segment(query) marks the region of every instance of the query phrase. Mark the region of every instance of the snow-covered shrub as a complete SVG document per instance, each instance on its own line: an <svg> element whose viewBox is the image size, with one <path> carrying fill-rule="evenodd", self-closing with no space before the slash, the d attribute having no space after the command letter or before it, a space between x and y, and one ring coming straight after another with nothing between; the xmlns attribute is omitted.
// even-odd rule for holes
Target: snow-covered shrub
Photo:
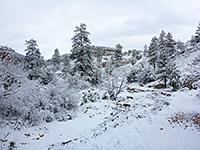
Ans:
<svg viewBox="0 0 200 150"><path fill-rule="evenodd" d="M146 84L155 80L156 78L156 77L151 67L150 66L147 68L143 68L143 71L142 69L140 73L139 71L138 78L138 82L141 84Z"/></svg>
<svg viewBox="0 0 200 150"><path fill-rule="evenodd" d="M61 86L62 85L57 85L49 84L48 87L43 88L43 87L38 84L34 81L29 80L22 84L22 87L18 88L15 92L10 95L7 95L3 97L0 102L0 117L3 119L15 122L20 122L21 127L22 126L33 126L38 124L42 122L43 121L50 122L54 120L64 121L70 119L74 117L74 112L77 108L77 102L76 102L73 90L70 90ZM17 128L19 128L20 130L19 124Z"/></svg>
<svg viewBox="0 0 200 150"><path fill-rule="evenodd" d="M82 93L82 102L84 103L91 102L95 102L100 99L100 97L99 93L95 92L97 91L92 90L88 90L88 91Z"/></svg>
<svg viewBox="0 0 200 150"><path fill-rule="evenodd" d="M56 84L51 84L49 85L47 91L46 89L47 95L47 104L43 104L45 109L46 110L47 110L51 113L53 118L51 119L53 120L55 119L60 121L64 121L74 117L74 114L71 112L77 109L77 105L78 101L75 99L78 99L78 95L75 95L75 91L73 89L69 89L68 86L64 85L63 84L64 80L62 83L57 82ZM50 117L49 115L48 117Z"/></svg>
<svg viewBox="0 0 200 150"><path fill-rule="evenodd" d="M103 100L107 100L109 97L109 96L108 92L105 92L102 97Z"/></svg>
<svg viewBox="0 0 200 150"><path fill-rule="evenodd" d="M135 63L136 65L137 59L133 57L131 61L131 63L134 67Z"/></svg>
<svg viewBox="0 0 200 150"><path fill-rule="evenodd" d="M46 85L50 83L53 79L53 74L47 67L43 67L41 72L40 75L40 82L42 85Z"/></svg>
<svg viewBox="0 0 200 150"><path fill-rule="evenodd" d="M127 82L130 83L138 81L137 80L138 71L136 70L132 70L131 72L127 77Z"/></svg>
<svg viewBox="0 0 200 150"><path fill-rule="evenodd" d="M200 76L196 75L187 75L189 76L185 76L183 79L183 87L186 87L190 89L190 90L195 89L197 88L195 83L199 80L200 80Z"/></svg>
<svg viewBox="0 0 200 150"><path fill-rule="evenodd" d="M72 88L77 90L81 90L89 88L91 86L90 83L85 81L86 80L82 80L82 78L77 74L71 75L69 74L66 79L67 81L68 86Z"/></svg>
<svg viewBox="0 0 200 150"><path fill-rule="evenodd" d="M25 125L33 126L34 125L38 124L42 119L42 114L39 108L36 107L40 100L41 102L43 98L42 90L41 92L40 88L35 83L27 79L25 84L23 81L21 87L8 91L4 91L4 95L0 98L0 117L1 119L9 121L9 124L13 124L10 122L15 122L14 128L20 128Z"/></svg>
<svg viewBox="0 0 200 150"><path fill-rule="evenodd" d="M49 122L55 120L64 121L70 119L72 119L75 115L74 111L78 108L77 101L79 98L75 92L65 80L58 80L54 79L52 82L47 85L41 85L40 80L30 80L26 78L27 74L22 71L22 69L17 66L0 65L0 118L1 122L0 125L2 126L6 124L10 125L16 129L20 129L24 126L33 126L38 124L44 121Z"/></svg>

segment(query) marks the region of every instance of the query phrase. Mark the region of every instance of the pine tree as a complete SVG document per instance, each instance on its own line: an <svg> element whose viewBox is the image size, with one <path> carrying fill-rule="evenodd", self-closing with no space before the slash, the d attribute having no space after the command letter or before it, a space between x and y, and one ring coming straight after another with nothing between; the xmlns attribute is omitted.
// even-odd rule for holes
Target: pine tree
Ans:
<svg viewBox="0 0 200 150"><path fill-rule="evenodd" d="M175 48L176 42L173 38L172 34L169 32L166 37L166 48L168 49L169 55L170 58L174 58L176 54L176 52Z"/></svg>
<svg viewBox="0 0 200 150"><path fill-rule="evenodd" d="M88 78L92 77L93 73L94 73L92 67L92 59L90 49L90 47L86 46L84 46L80 48L75 49L78 51L76 51L77 57L75 61L75 67L73 69L74 72L78 72L79 73L81 77L85 78L85 80L89 81L90 79Z"/></svg>
<svg viewBox="0 0 200 150"><path fill-rule="evenodd" d="M156 72L158 76L158 79L160 79L164 81L164 86L166 89L167 85L167 81L169 81L169 85L171 85L174 89L178 89L180 87L180 83L181 83L179 79L180 77L179 72L176 67L176 65L173 61L173 60L170 56L171 52L166 48L164 46L162 50L161 48L160 54L157 61L157 72Z"/></svg>
<svg viewBox="0 0 200 150"><path fill-rule="evenodd" d="M180 77L180 73L177 68L175 63L171 60L172 61L168 62L167 67L168 68L167 71L168 76L169 80L169 85L173 87L173 90L177 90L180 89L181 85Z"/></svg>
<svg viewBox="0 0 200 150"><path fill-rule="evenodd" d="M58 49L55 49L54 53L52 57L52 61L54 68L55 72L56 71L59 69L60 61L60 54Z"/></svg>
<svg viewBox="0 0 200 150"><path fill-rule="evenodd" d="M122 48L123 48L119 43L118 45L117 43L116 48L114 55L115 65L117 67L121 66L122 56Z"/></svg>
<svg viewBox="0 0 200 150"><path fill-rule="evenodd" d="M26 53L26 55L24 61L24 69L29 70L29 79L37 79L39 78L40 70L44 64L44 61L42 56L41 55L40 50L36 47L38 46L36 42L37 41L32 39L28 41L26 41L27 48L25 49Z"/></svg>
<svg viewBox="0 0 200 150"><path fill-rule="evenodd" d="M197 30L196 30L194 38L195 42L196 43L200 43L200 21L198 27L197 25Z"/></svg>
<svg viewBox="0 0 200 150"><path fill-rule="evenodd" d="M62 73L63 71L64 76L67 76L65 75L71 71L70 64L70 59L68 55L66 54L63 60L63 68Z"/></svg>
<svg viewBox="0 0 200 150"><path fill-rule="evenodd" d="M183 44L185 43L179 40L176 42L175 48L177 52L175 53L179 54L183 54L186 50L186 46Z"/></svg>
<svg viewBox="0 0 200 150"><path fill-rule="evenodd" d="M86 24L81 23L79 27L76 26L76 29L74 30L75 34L73 38L72 39L72 44L73 42L72 49L72 53L71 57L73 60L77 58L77 49L80 48L81 48L85 46L87 47L90 46L91 42L90 43L89 37L90 33L86 30L87 28Z"/></svg>
<svg viewBox="0 0 200 150"><path fill-rule="evenodd" d="M166 34L163 30L161 31L158 41L159 39L159 44L158 42L159 46L166 46Z"/></svg>
<svg viewBox="0 0 200 150"><path fill-rule="evenodd" d="M159 42L157 38L158 37L153 37L152 39L148 50L147 53L148 60L149 62L153 67L155 70L156 65L156 61L158 57L159 47Z"/></svg>
<svg viewBox="0 0 200 150"><path fill-rule="evenodd" d="M72 49L72 59L76 60L75 61L75 65L73 69L73 73L77 73L76 72L85 80L88 81L93 84L97 84L99 81L97 68L94 68L93 63L91 48L90 43L91 43L88 37L89 33L90 34L87 30L86 32L86 25L84 24L80 24L80 27L76 27L75 31L75 35L72 39L72 44L73 42Z"/></svg>
<svg viewBox="0 0 200 150"><path fill-rule="evenodd" d="M164 82L164 86L166 89L167 85L167 80L168 76L167 71L168 67L167 69L167 65L169 61L169 54L166 50L165 47L160 47L161 49L160 48L160 53L158 57L158 60L156 61L157 65L157 72L156 72L158 76L158 79L162 79Z"/></svg>

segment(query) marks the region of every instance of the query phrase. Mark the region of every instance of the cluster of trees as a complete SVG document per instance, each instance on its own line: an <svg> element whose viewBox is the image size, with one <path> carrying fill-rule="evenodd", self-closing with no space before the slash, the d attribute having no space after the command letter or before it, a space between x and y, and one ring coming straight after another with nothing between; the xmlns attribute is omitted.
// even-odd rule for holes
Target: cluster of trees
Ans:
<svg viewBox="0 0 200 150"><path fill-rule="evenodd" d="M186 45L182 42L180 40L176 41L174 40L172 35L171 33L167 33L167 34L163 31L162 30L159 37L154 36L151 41L151 42L148 48L146 44L144 47L144 57L146 57L148 61L148 64L144 59L141 65L140 63L140 66L135 67L127 77L128 82L132 82L139 81L139 83L144 84L145 84L154 80L158 79L163 80L164 89L165 88L169 85L173 87L174 91L180 88L181 84L180 77L180 73L177 69L175 61L177 56L183 54L186 50ZM195 33L195 34L189 42L192 47L193 45L193 50L200 42L200 23ZM135 65L136 61L140 59L140 55L137 55L137 51L128 51L128 55L132 54L133 58L132 59L132 65ZM134 59L138 57L139 57L139 59Z"/></svg>
<svg viewBox="0 0 200 150"><path fill-rule="evenodd" d="M173 88L178 89L180 86L180 82L179 78L180 78L179 72L176 67L176 65L174 61L177 53L176 52L176 47L175 49L176 42L173 38L172 34L170 33L166 34L164 31L162 31L158 39L157 37L153 37L148 50L147 53L148 60L151 65L152 65L156 72L157 76L158 79L162 79L164 81L164 85L165 89L167 86L167 82L169 79L169 83Z"/></svg>
<svg viewBox="0 0 200 150"><path fill-rule="evenodd" d="M140 71L139 77L140 83L141 81L144 85L145 84L152 81L156 79L160 79L164 81L164 88L168 87L167 86L167 83L173 87L175 89L179 89L181 84L179 72L176 67L175 61L174 61L177 54L176 49L176 42L173 38L172 34L171 33L167 33L167 35L163 30L160 34L159 38L156 37L156 36L152 38L150 45L148 48L145 45L145 55L148 59L148 63L143 64L142 69L140 68L139 73ZM132 71L128 78L129 81L134 81L138 78L136 78L137 73L136 71ZM131 80L131 77L135 78L133 79L135 80Z"/></svg>

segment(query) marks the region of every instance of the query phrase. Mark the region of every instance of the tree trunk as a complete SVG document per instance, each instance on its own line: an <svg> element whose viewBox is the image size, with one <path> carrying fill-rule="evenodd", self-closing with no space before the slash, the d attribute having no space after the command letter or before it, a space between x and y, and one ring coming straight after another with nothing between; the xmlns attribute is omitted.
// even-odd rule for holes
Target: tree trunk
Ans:
<svg viewBox="0 0 200 150"><path fill-rule="evenodd" d="M167 80L165 75L164 80L164 88L168 87L167 86Z"/></svg>

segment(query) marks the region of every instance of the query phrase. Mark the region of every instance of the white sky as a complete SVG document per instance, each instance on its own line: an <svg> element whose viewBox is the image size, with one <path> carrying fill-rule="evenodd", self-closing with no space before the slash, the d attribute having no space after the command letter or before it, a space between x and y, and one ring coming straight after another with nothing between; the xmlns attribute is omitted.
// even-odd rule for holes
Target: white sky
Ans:
<svg viewBox="0 0 200 150"><path fill-rule="evenodd" d="M88 30L91 34L90 38L93 45L115 47L115 45L119 43L123 46L125 50L137 48L138 49L143 49L144 44L149 44L153 36L158 36L162 29L167 32L171 32L175 39L179 39L183 41L189 40L197 28L198 22L200 22L200 0L0 0L0 45L7 45L11 47L21 54L25 54L24 50L25 48L25 40L30 40L31 38L36 39L42 55L46 58L50 58L53 54L55 49L58 48L61 54L70 52L71 46L71 38L73 38L75 26L79 26L80 23L86 23Z"/></svg>

